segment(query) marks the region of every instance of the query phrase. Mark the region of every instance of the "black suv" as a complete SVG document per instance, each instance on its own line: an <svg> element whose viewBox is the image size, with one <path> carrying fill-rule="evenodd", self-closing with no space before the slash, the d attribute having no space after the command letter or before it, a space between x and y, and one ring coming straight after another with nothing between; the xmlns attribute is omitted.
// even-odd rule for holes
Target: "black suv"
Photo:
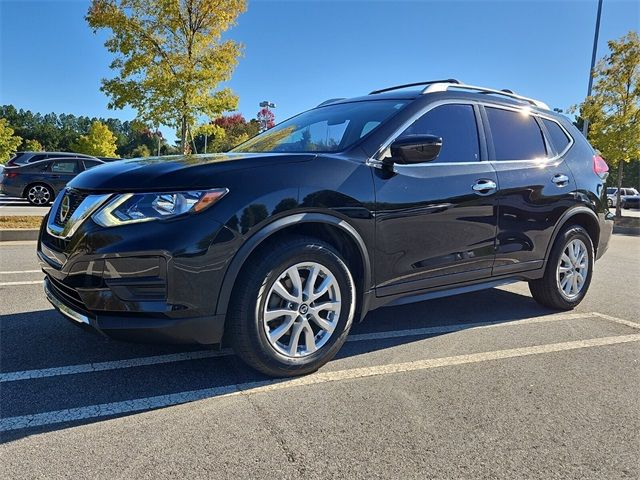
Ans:
<svg viewBox="0 0 640 480"><path fill-rule="evenodd" d="M606 202L604 183L608 167L569 120L549 110L543 103L504 91L464 85L452 79L387 88L359 98L330 100L251 139L226 154L137 159L107 164L78 175L57 198L41 229L38 252L45 275L45 292L51 303L69 319L116 338L210 344L228 342L248 364L270 375L286 376L313 372L333 357L344 342L352 324L372 309L497 286L513 281L528 280L533 297L544 306L565 310L574 308L588 292L594 262L605 253L613 224Z"/></svg>

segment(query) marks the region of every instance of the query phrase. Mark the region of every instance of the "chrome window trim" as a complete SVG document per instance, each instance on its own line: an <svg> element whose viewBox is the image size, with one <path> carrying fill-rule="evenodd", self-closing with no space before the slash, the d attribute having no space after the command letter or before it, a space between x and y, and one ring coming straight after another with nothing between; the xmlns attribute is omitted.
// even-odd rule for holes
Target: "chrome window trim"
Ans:
<svg viewBox="0 0 640 480"><path fill-rule="evenodd" d="M485 107L504 109L520 113L528 110L530 115L549 120L557 124L569 138L569 143L563 151L552 157L548 157L539 160L533 159L497 160L489 158L487 161L492 162L509 163L518 162L542 162L551 164L561 159L576 142L573 137L564 126L551 116L543 113L532 111L530 106L519 106L505 105L495 102L484 100L449 99L447 100L441 100L431 103L424 108L414 114L397 128L382 145L373 156L367 159L365 163L369 166L376 168L382 168L383 164L381 156L400 135L416 121L431 110L439 106L451 104L464 105L475 105ZM414 164L410 165L420 167L442 165L457 165L476 164L484 160L480 160L477 162L458 162L436 163L429 162ZM541 133L546 144L550 143L541 128Z"/></svg>
<svg viewBox="0 0 640 480"><path fill-rule="evenodd" d="M64 227L60 227L55 224L55 216L58 212L58 208L62 200L70 189L63 189L54 202L51 208L46 227L48 233L57 238L66 239L70 238L90 215L107 201L113 194L108 194L88 195L80 204L67 221Z"/></svg>

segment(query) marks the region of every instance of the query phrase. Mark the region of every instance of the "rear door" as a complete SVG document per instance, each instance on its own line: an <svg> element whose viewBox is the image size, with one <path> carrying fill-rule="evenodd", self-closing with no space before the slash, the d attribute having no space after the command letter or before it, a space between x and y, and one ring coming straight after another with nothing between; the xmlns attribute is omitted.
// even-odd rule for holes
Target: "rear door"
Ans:
<svg viewBox="0 0 640 480"><path fill-rule="evenodd" d="M49 172L47 176L48 183L53 187L55 195L57 195L59 191L63 189L70 180L78 174L79 170L78 160L74 159L60 159L58 160L54 160L50 162Z"/></svg>
<svg viewBox="0 0 640 480"><path fill-rule="evenodd" d="M477 279L490 276L494 258L497 213L495 196L497 177L492 165L484 160L486 155L479 125L479 109L473 105L461 103L446 103L431 109L400 135L431 134L442 138L443 143L440 155L431 162L409 165L394 165L393 170L373 169L376 194L376 239L375 276L378 296L391 295ZM483 191L476 187L481 184L485 186Z"/></svg>
<svg viewBox="0 0 640 480"><path fill-rule="evenodd" d="M575 204L575 182L568 166L564 161L563 154L569 147L572 140L558 124L550 120L554 124L547 129L542 118L532 114L527 107L521 108L485 105L483 109L491 161L497 173L499 189L498 200L498 230L496 246L496 257L493 272L495 276L541 267L555 225L566 210ZM558 135L557 140L552 141L551 131Z"/></svg>

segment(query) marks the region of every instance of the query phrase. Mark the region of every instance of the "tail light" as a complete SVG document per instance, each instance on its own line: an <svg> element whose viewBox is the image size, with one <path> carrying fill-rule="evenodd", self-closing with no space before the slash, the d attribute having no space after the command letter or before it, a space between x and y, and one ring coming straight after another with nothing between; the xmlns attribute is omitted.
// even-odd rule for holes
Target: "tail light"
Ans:
<svg viewBox="0 0 640 480"><path fill-rule="evenodd" d="M593 156L593 169L594 173L604 180L608 175L609 171L609 167L605 161L601 156L597 154Z"/></svg>
<svg viewBox="0 0 640 480"><path fill-rule="evenodd" d="M9 171L5 170L3 173L3 176L7 178L13 178L17 176L18 174L17 172L13 171Z"/></svg>

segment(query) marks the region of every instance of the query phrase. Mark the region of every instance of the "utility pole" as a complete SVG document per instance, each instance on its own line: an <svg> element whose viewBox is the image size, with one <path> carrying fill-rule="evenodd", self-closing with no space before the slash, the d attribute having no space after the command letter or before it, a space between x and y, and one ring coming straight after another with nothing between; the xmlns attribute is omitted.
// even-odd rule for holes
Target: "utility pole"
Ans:
<svg viewBox="0 0 640 480"><path fill-rule="evenodd" d="M588 86L587 97L591 96L593 83L593 74L595 66L596 59L600 25L602 8L603 0L598 0L598 5L596 22L592 53L591 64L589 72L589 79ZM589 120L588 118L583 118L583 134L586 138L588 134Z"/></svg>

